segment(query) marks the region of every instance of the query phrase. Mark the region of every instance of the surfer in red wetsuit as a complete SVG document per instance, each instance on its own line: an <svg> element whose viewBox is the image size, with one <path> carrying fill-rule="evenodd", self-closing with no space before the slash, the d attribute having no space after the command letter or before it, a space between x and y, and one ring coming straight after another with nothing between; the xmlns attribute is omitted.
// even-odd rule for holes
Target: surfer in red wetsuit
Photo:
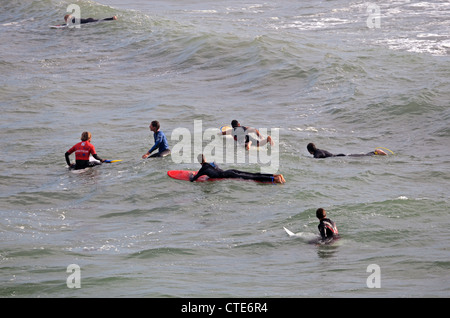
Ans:
<svg viewBox="0 0 450 318"><path fill-rule="evenodd" d="M210 178L218 179L223 178L238 178L242 179L258 181L263 182L282 183L286 182L282 174L266 174L246 172L233 169L227 170L223 170L218 167L215 163L210 163L206 162L204 155L199 155L199 162L201 163L202 167L195 176L193 175L190 176L190 181L192 182L198 179L201 175L206 175Z"/></svg>
<svg viewBox="0 0 450 318"><path fill-rule="evenodd" d="M65 153L65 157L66 161L70 168L77 170L102 164L106 160L100 158L96 153L95 147L91 144L91 140L92 136L91 133L86 131L82 133L81 138L81 142L76 144ZM75 158L76 162L75 164L71 164L69 156L75 151ZM88 161L91 154L97 161Z"/></svg>
<svg viewBox="0 0 450 318"><path fill-rule="evenodd" d="M93 22L106 21L117 20L117 16L112 16L114 17L102 19L100 20L92 18L82 19L80 19L80 24L84 24ZM75 17L69 14L68 14L64 16L64 21L65 19L66 24L68 24L70 20L74 25L76 22Z"/></svg>
<svg viewBox="0 0 450 318"><path fill-rule="evenodd" d="M323 242L324 241L331 241L331 240L339 238L339 234L335 222L334 222L328 218L326 212L323 208L319 208L316 212L316 216L320 221L318 228Z"/></svg>

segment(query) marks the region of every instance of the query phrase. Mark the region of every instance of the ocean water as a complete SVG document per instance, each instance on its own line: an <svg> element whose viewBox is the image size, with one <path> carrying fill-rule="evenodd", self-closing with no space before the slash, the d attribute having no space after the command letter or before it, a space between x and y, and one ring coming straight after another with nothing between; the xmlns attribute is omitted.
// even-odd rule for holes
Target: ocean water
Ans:
<svg viewBox="0 0 450 318"><path fill-rule="evenodd" d="M0 15L0 104L1 108L0 197L0 297L15 297L443 297L450 296L449 209L450 169L450 4L446 1L248 1L130 1L2 0ZM214 157L221 167L257 172L266 167L283 174L287 184L271 185L234 180L194 183L170 179L167 170L198 170L197 151L220 155L220 146L211 151L213 131L235 119L273 137L276 145L247 151L237 147L231 157ZM123 160L77 173L67 170L64 155L86 129L93 134L92 142L102 158ZM315 210L323 206L338 227L342 239L330 245L308 243L318 235ZM172 157L144 160L140 158L154 143L148 124L153 120L159 120L173 151ZM48 26L60 24L70 4L79 5L81 17L107 18L117 14L118 20L54 30ZM392 151L386 156L313 159L305 149L309 141L333 153L365 153L382 146ZM301 237L289 237L282 227L301 233ZM226 144L226 136L215 139Z"/></svg>

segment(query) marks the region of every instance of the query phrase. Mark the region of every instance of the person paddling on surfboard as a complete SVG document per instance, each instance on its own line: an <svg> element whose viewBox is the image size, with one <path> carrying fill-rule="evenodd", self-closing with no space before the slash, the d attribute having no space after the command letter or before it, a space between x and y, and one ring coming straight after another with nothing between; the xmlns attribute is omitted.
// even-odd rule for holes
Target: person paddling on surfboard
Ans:
<svg viewBox="0 0 450 318"><path fill-rule="evenodd" d="M95 166L95 165L99 165L106 161L105 159L101 159L97 154L94 145L91 144L91 140L92 136L90 132L84 131L81 136L81 142L76 144L65 153L65 157L66 161L70 168L77 170ZM75 164L71 164L69 156L75 151L75 158L76 162ZM91 154L97 161L88 161Z"/></svg>
<svg viewBox="0 0 450 318"><path fill-rule="evenodd" d="M318 158L337 157L344 156L359 157L363 156L384 155L388 155L383 150L379 149L375 149L375 151L364 154L347 154L349 155L343 154L333 154L325 150L317 149L314 143L308 143L307 148L308 152L314 156L314 158Z"/></svg>
<svg viewBox="0 0 450 318"><path fill-rule="evenodd" d="M117 16L114 16L110 18L100 19L102 20L91 18L83 19L79 19L79 23L82 24L90 23L95 22L104 21L108 21L117 20ZM76 23L76 19L70 14L68 14L64 16L64 19L67 25L69 23L75 24ZM69 21L71 22L68 22Z"/></svg>
<svg viewBox="0 0 450 318"><path fill-rule="evenodd" d="M205 158L203 154L197 156L199 161L202 166L198 173L190 176L190 181L192 182L198 179L201 175L206 175L210 178L215 178L219 179L224 178L238 178L248 180L252 180L261 182L284 183L286 182L282 174L266 174L246 172L233 169L227 170L223 170L218 167L215 163L208 163Z"/></svg>
<svg viewBox="0 0 450 318"><path fill-rule="evenodd" d="M245 126L241 126L241 124L236 120L232 120L231 124L232 128L227 130L222 131L222 135L232 135L236 142L244 142L246 150L249 150L252 144L258 146L256 147L262 146L268 143L271 145L275 145L270 135L265 140L262 136L258 130L252 127ZM255 133L260 139L260 141L250 136L249 133Z"/></svg>
<svg viewBox="0 0 450 318"><path fill-rule="evenodd" d="M328 218L326 212L323 208L320 208L316 210L316 216L320 221L318 228L323 242L324 241L331 241L331 240L339 238L339 234L335 222L334 222Z"/></svg>
<svg viewBox="0 0 450 318"><path fill-rule="evenodd" d="M155 145L146 153L142 156L142 159L145 159L149 157L164 157L170 154L171 153L166 136L165 135L161 130L160 132L160 123L156 120L151 122L149 128L154 134ZM152 155L150 155L155 149L158 149L158 152Z"/></svg>

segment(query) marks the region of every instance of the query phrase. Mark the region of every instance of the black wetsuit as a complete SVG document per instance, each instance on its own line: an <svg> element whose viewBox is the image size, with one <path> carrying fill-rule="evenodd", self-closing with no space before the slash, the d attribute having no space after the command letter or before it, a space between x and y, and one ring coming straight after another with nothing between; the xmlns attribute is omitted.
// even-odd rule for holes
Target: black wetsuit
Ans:
<svg viewBox="0 0 450 318"><path fill-rule="evenodd" d="M80 19L80 24L84 24L89 23L103 21L110 21L115 19L112 16L111 18L107 18L99 20L99 19L90 18L84 19ZM76 22L75 18L73 18L72 21L73 24L77 23Z"/></svg>
<svg viewBox="0 0 450 318"><path fill-rule="evenodd" d="M341 156L345 156L345 154L341 154L335 155L325 150L317 149L315 149L313 154L314 158L323 158L332 157Z"/></svg>
<svg viewBox="0 0 450 318"><path fill-rule="evenodd" d="M321 235L322 240L326 240L339 237L338 231L335 222L327 218L324 218L320 220L320 224L318 226L319 231Z"/></svg>
<svg viewBox="0 0 450 318"><path fill-rule="evenodd" d="M371 152L364 154L347 154L349 155L343 154L338 154L336 155L329 152L325 150L317 149L316 148L313 154L314 158L322 158L333 157L350 156L355 157L366 156L370 156L375 155L375 152Z"/></svg>
<svg viewBox="0 0 450 318"><path fill-rule="evenodd" d="M246 172L241 171L233 169L227 170L223 170L218 167L215 163L203 163L202 167L194 177L189 181L195 181L199 177L206 174L210 178L238 178L263 182L274 182L274 174L266 174Z"/></svg>

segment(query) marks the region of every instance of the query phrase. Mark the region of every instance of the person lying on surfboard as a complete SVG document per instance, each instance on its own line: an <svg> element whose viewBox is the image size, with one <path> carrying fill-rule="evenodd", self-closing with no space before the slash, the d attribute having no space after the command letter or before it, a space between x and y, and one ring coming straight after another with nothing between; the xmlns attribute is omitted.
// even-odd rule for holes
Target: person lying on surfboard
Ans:
<svg viewBox="0 0 450 318"><path fill-rule="evenodd" d="M84 131L81 136L81 142L76 144L65 153L65 157L66 161L70 168L77 170L95 166L95 165L99 165L106 161L105 159L101 159L97 154L94 145L91 144L91 140L92 136L90 132ZM75 164L71 164L69 156L75 151L75 158L76 162ZM91 154L97 161L88 161Z"/></svg>
<svg viewBox="0 0 450 318"><path fill-rule="evenodd" d="M202 166L201 168L195 176L193 175L190 176L190 181L192 182L198 179L201 175L206 175L210 178L215 178L219 179L224 178L238 178L248 180L252 180L261 182L284 183L286 182L282 174L266 174L246 172L233 169L227 170L223 170L218 167L215 163L208 163L205 158L203 154L197 156L199 161Z"/></svg>
<svg viewBox="0 0 450 318"><path fill-rule="evenodd" d="M328 218L326 212L323 208L320 208L316 210L316 216L320 221L318 228L323 242L324 241L332 241L330 240L335 239L339 238L339 234L335 222L334 222Z"/></svg>
<svg viewBox="0 0 450 318"><path fill-rule="evenodd" d="M345 156L358 157L362 156L383 155L388 155L383 150L379 149L374 149L376 150L365 154L347 154L349 155L343 154L333 154L325 150L317 149L314 143L308 143L307 148L308 152L314 156L314 158L319 158L336 157Z"/></svg>
<svg viewBox="0 0 450 318"><path fill-rule="evenodd" d="M170 154L171 152L169 148L168 142L166 137L164 133L160 130L160 124L157 120L153 121L150 123L149 128L154 134L155 145L146 153L142 156L142 159L146 159L148 157L164 157ZM150 155L155 149L158 149L158 152L150 156Z"/></svg>
<svg viewBox="0 0 450 318"><path fill-rule="evenodd" d="M264 140L262 136L258 130L252 127L245 126L241 126L241 124L236 120L232 120L231 124L232 128L227 130L222 131L222 135L233 135L234 140L238 142L244 142L246 150L249 150L252 144L258 146L256 147L262 146L268 143L273 146L274 143L270 135ZM257 140L248 134L253 132L262 140Z"/></svg>
<svg viewBox="0 0 450 318"><path fill-rule="evenodd" d="M117 20L117 16L112 16L114 17L102 19L100 20L92 18L82 19L80 19L80 24L92 23L93 22L106 21ZM73 24L77 23L76 22L75 17L69 14L68 14L64 16L64 21L65 19L66 25L70 19Z"/></svg>

